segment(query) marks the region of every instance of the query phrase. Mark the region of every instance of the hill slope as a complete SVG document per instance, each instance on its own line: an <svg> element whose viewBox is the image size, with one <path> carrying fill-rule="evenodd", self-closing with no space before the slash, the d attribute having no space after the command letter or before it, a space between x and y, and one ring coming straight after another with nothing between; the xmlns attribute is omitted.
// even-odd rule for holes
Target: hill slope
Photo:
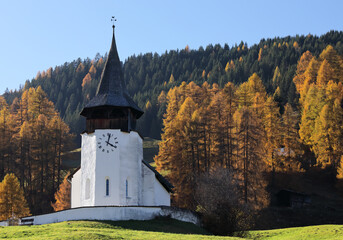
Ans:
<svg viewBox="0 0 343 240"><path fill-rule="evenodd" d="M270 240L275 239L280 240L293 239L324 240L328 239L332 240L336 240L343 239L343 225L320 225L318 226L300 227L294 228L278 229L274 230L254 231L250 232L248 239L257 239L262 240L266 239Z"/></svg>
<svg viewBox="0 0 343 240"><path fill-rule="evenodd" d="M33 239L37 240L42 239L131 239L159 239L163 240L188 239L201 239L218 240L222 239L235 240L244 239L236 237L224 237L211 235L203 229L191 224L169 219L158 219L160 220L142 221L120 221L116 222L74 221L51 224L44 225L28 226L0 227L0 239ZM321 225L316 226L292 228L257 231L249 231L245 239L276 239L280 240L287 239L309 239L313 240L338 239L343 239L343 225Z"/></svg>
<svg viewBox="0 0 343 240"><path fill-rule="evenodd" d="M167 219L167 220L136 221L110 222L80 221L74 221L43 225L32 226L0 227L0 239L37 239L98 239L162 239L160 240L176 239L241 239L239 238L219 237L211 236L204 230L192 224Z"/></svg>

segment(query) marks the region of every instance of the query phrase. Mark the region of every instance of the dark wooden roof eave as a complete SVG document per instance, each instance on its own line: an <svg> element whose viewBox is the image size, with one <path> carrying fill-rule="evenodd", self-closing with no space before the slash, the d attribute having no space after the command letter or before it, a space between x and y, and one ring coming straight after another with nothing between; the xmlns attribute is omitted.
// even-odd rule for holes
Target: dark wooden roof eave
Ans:
<svg viewBox="0 0 343 240"><path fill-rule="evenodd" d="M144 112L138 108L134 108L130 106L126 106L110 105L98 105L100 106L84 107L83 109L80 113L80 115L85 117L88 118L91 114L92 111L100 109L107 108L107 109L114 108L112 109L119 108L117 109L124 107L131 109L131 110L134 114L136 117L136 119L138 119L142 116Z"/></svg>

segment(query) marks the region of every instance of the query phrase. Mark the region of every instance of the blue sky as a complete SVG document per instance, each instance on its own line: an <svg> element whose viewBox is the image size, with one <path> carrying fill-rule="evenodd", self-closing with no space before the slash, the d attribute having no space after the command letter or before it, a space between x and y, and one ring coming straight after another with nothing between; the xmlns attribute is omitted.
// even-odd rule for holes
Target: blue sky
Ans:
<svg viewBox="0 0 343 240"><path fill-rule="evenodd" d="M131 55L150 52L163 53L167 50L184 48L187 44L192 49L197 49L201 46L218 43L222 45L226 43L231 46L242 41L247 42L249 46L259 42L260 38L270 38L308 34L319 35L323 34L330 30L343 30L343 0L327 0L323 1L313 0L238 0L234 1L226 0L144 0L97 0L60 0L56 1L40 0L1 0L0 8L0 95L7 89L16 89L28 79L35 77L37 72L81 58L93 58L97 53L104 54L109 50L112 30L110 20L113 15L117 17L116 32L116 38L119 54L122 61Z"/></svg>

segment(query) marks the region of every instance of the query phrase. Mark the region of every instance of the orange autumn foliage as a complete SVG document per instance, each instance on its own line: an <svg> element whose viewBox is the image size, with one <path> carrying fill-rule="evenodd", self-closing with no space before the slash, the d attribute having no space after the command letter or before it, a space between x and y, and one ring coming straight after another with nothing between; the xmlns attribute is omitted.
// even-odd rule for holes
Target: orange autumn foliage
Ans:
<svg viewBox="0 0 343 240"><path fill-rule="evenodd" d="M6 175L4 179L0 184L0 220L6 220L12 217L22 217L30 215L30 211L27 204L26 200L24 196L24 193L20 186L19 182L16 176L12 173Z"/></svg>
<svg viewBox="0 0 343 240"><path fill-rule="evenodd" d="M71 185L68 181L68 174L67 174L64 179L60 186L59 185L59 189L55 194L55 198L56 202L51 204L55 211L58 211L68 209L71 207Z"/></svg>

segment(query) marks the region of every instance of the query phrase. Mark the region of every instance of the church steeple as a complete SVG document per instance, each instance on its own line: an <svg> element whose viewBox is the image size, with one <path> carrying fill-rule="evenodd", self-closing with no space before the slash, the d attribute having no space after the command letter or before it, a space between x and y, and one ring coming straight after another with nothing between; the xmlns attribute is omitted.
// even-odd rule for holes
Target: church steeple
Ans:
<svg viewBox="0 0 343 240"><path fill-rule="evenodd" d="M115 29L113 24L113 34L111 47L101 77L95 97L91 99L87 105L84 108L80 114L87 118L86 132L92 132L96 129L119 129L126 131L135 130L136 119L140 118L143 112L130 97L127 91L123 75L121 63L118 54L116 45L114 29Z"/></svg>
<svg viewBox="0 0 343 240"><path fill-rule="evenodd" d="M114 31L114 24L113 27L113 33L111 46L105 66L103 70L100 83L97 90L96 95L107 94L112 94L123 95L123 92L127 90L126 89L124 81L123 76L121 65L118 54L116 46Z"/></svg>

